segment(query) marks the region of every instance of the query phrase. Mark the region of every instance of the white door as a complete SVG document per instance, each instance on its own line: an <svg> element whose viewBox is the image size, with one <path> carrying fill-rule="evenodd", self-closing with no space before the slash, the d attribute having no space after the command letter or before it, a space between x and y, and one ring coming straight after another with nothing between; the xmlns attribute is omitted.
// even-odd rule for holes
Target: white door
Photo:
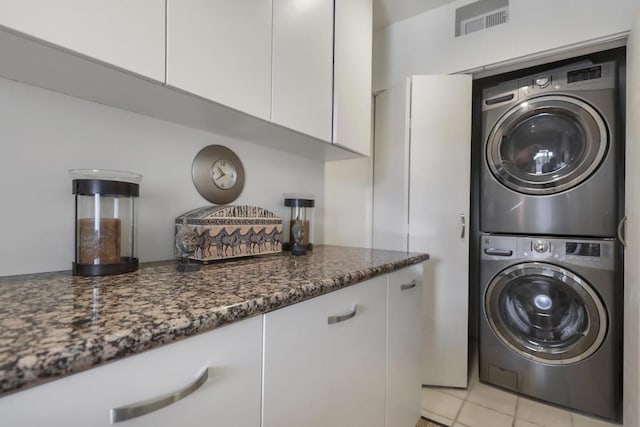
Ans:
<svg viewBox="0 0 640 427"><path fill-rule="evenodd" d="M469 215L470 179L471 103L471 77L464 75L416 76L377 95L375 101L373 248L428 252L432 258L425 263L423 298L424 362L422 378L423 384L457 387L467 387L468 335L468 234L466 229Z"/></svg>
<svg viewBox="0 0 640 427"><path fill-rule="evenodd" d="M640 167L640 121L636 119L640 114L640 82L636 77L640 72L640 9L628 39L627 54L627 72L626 141L625 215L627 216L625 258L633 261L625 263L624 274L625 290L624 325L624 370L625 374L624 389L624 425L640 425L640 407L638 403L638 397L640 393L640 345L639 341L640 331L640 297L638 290L640 279L640 264L634 261L640 257Z"/></svg>
<svg viewBox="0 0 640 427"><path fill-rule="evenodd" d="M409 220L409 251L429 252L431 258L425 265L425 280L423 294L423 310L425 339L423 384L456 387L467 387L468 339L468 227L470 188L470 160L472 80L468 75L445 76L414 76L412 80L411 101Z"/></svg>

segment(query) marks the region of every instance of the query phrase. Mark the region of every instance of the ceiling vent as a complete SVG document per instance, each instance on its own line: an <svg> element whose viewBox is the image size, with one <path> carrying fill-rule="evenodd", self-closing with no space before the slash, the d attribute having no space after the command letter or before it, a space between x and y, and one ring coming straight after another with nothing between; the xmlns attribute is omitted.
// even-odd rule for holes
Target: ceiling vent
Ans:
<svg viewBox="0 0 640 427"><path fill-rule="evenodd" d="M508 22L509 18L509 14L508 1L500 0L482 0L457 9L456 10L456 36L463 35L493 27Z"/></svg>

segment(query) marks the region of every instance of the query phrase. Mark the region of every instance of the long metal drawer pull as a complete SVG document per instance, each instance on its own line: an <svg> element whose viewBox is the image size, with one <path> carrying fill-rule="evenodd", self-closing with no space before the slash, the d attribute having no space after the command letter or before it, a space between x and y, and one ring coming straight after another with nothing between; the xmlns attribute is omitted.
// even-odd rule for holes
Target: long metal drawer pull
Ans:
<svg viewBox="0 0 640 427"><path fill-rule="evenodd" d="M356 315L358 306L357 304L354 304L352 308L352 312L348 314L345 315L331 316L328 317L328 324L333 324L348 320L352 318Z"/></svg>
<svg viewBox="0 0 640 427"><path fill-rule="evenodd" d="M408 284L402 284L401 287L401 291L407 290L410 289L415 288L417 284L416 280L414 279Z"/></svg>
<svg viewBox="0 0 640 427"><path fill-rule="evenodd" d="M460 214L461 224L461 230L460 237L462 240L465 236L466 226L465 218L465 214L463 213L464 214Z"/></svg>
<svg viewBox="0 0 640 427"><path fill-rule="evenodd" d="M145 415L168 406L186 397L201 387L208 380L210 368L205 368L194 381L178 391L132 404L111 409L110 413L112 424L128 420Z"/></svg>

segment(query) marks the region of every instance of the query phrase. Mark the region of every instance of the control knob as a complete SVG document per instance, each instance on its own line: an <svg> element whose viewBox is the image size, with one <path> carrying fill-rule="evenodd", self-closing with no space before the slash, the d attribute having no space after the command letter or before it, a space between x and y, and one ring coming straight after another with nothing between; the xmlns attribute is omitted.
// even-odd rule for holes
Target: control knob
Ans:
<svg viewBox="0 0 640 427"><path fill-rule="evenodd" d="M548 251L549 249L549 243L544 241L538 241L534 243L533 248L535 252L540 253L544 253Z"/></svg>
<svg viewBox="0 0 640 427"><path fill-rule="evenodd" d="M535 79L535 83L539 88L543 88L547 87L550 83L550 79L549 76L542 76Z"/></svg>

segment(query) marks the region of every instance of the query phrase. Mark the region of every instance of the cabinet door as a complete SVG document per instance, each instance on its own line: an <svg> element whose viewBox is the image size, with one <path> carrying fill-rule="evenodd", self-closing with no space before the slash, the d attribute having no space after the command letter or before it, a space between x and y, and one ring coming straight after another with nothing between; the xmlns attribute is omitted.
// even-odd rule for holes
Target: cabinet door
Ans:
<svg viewBox="0 0 640 427"><path fill-rule="evenodd" d="M388 286L387 341L387 382L386 427L414 427L420 417L422 383L421 379L422 361L422 307L423 263L402 269L390 274Z"/></svg>
<svg viewBox="0 0 640 427"><path fill-rule="evenodd" d="M335 0L335 42L334 65L334 105L333 142L354 151L368 156L371 151L371 126L372 111L371 107L372 53L372 0Z"/></svg>
<svg viewBox="0 0 640 427"><path fill-rule="evenodd" d="M194 381L197 376L209 367L209 380L193 393L162 409L121 423L125 426L259 426L260 420L262 317L255 317L175 343L23 391L0 399L0 412L3 426L110 426L110 410L177 392Z"/></svg>
<svg viewBox="0 0 640 427"><path fill-rule="evenodd" d="M0 25L11 29L150 78L161 82L165 81L165 0L139 0L135 1L119 0L59 0L55 1L41 0L2 0L0 4Z"/></svg>
<svg viewBox="0 0 640 427"><path fill-rule="evenodd" d="M382 426L384 422L385 364L386 275L371 280L269 313L265 315L264 344L263 427L297 427L358 426L367 427ZM355 316L333 324L328 323L329 316L342 316L351 313L354 305L358 307Z"/></svg>
<svg viewBox="0 0 640 427"><path fill-rule="evenodd" d="M266 120L270 120L271 82L271 53L272 7L270 1L258 0L167 0L167 84Z"/></svg>
<svg viewBox="0 0 640 427"><path fill-rule="evenodd" d="M640 296L637 291L640 280L640 263L635 262L640 258L640 170L640 145L630 141L640 141L640 121L636 119L627 120L626 127L626 142L625 149L626 164L625 173L625 214L627 218L624 234L626 242L624 246L624 256L627 261L624 265L624 302L624 362L625 377L623 393L626 397L623 402L624 425L631 426L640 425L640 407L637 396L640 391L640 339ZM640 76L640 8L634 19L627 46L627 76ZM626 116L630 118L640 117L640 81L636 78L627 78L627 93Z"/></svg>
<svg viewBox="0 0 640 427"><path fill-rule="evenodd" d="M329 0L273 0L273 15L272 118L273 122L328 142L332 139L333 64L333 1Z"/></svg>
<svg viewBox="0 0 640 427"><path fill-rule="evenodd" d="M469 252L467 227L469 216L470 177L471 103L471 75L451 75L447 76L414 76L412 80L411 103L411 123L409 217L409 251L429 252L432 257L425 270L424 307L425 337L424 384L457 387L467 387L468 337L468 268Z"/></svg>

